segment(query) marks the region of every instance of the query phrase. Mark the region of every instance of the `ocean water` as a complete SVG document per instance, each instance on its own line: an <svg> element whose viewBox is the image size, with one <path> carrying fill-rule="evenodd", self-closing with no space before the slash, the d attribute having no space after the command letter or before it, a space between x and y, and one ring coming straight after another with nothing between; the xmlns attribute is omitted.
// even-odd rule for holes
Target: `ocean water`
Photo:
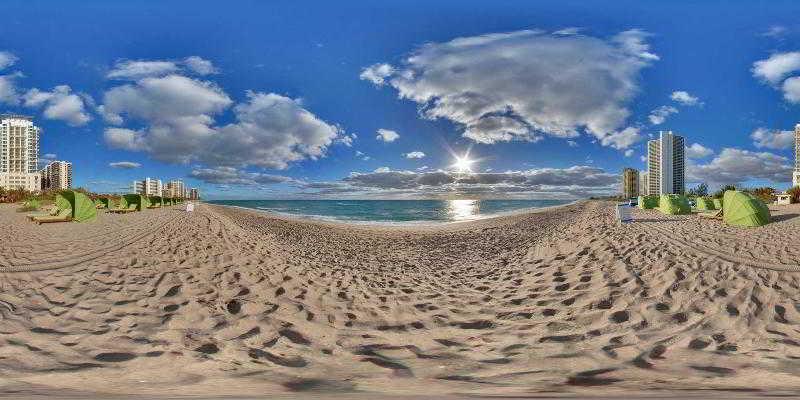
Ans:
<svg viewBox="0 0 800 400"><path fill-rule="evenodd" d="M451 222L481 219L529 209L533 209L564 204L570 202L562 200L457 200L214 200L207 203L241 207L279 214L318 219L351 222L380 223L414 223Z"/></svg>

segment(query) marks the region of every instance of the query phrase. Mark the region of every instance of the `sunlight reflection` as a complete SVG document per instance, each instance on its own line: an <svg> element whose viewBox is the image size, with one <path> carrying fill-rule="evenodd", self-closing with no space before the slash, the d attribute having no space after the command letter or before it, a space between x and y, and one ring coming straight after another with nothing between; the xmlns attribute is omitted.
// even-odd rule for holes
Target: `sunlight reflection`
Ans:
<svg viewBox="0 0 800 400"><path fill-rule="evenodd" d="M456 200L448 200L447 211L452 220L467 220L476 218L480 209L478 200L460 199Z"/></svg>

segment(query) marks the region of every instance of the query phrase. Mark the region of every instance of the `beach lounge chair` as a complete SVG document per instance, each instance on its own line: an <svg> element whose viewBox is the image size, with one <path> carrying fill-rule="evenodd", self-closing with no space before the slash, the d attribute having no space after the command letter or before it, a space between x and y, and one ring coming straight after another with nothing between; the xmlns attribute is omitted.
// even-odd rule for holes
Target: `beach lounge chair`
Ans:
<svg viewBox="0 0 800 400"><path fill-rule="evenodd" d="M58 207L54 206L53 206L42 209L38 212L26 214L26 218L32 220L34 217L53 216L57 215L60 211Z"/></svg>
<svg viewBox="0 0 800 400"><path fill-rule="evenodd" d="M33 221L40 225L44 223L71 222L73 218L72 216L73 210L69 208L58 211L60 212L53 216L37 216L32 218Z"/></svg>
<svg viewBox="0 0 800 400"><path fill-rule="evenodd" d="M722 208L712 212L708 212L698 213L699 216L706 218L722 220L723 218L723 212Z"/></svg>

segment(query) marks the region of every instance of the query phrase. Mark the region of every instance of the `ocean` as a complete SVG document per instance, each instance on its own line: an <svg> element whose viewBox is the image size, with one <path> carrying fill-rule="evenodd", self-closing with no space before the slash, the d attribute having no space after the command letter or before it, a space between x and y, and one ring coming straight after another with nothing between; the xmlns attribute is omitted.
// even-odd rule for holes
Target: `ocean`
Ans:
<svg viewBox="0 0 800 400"><path fill-rule="evenodd" d="M466 200L457 200L214 200L207 203L240 207L280 214L306 218L350 222L377 223L421 223L466 221L492 217L519 211L566 204L569 200Z"/></svg>

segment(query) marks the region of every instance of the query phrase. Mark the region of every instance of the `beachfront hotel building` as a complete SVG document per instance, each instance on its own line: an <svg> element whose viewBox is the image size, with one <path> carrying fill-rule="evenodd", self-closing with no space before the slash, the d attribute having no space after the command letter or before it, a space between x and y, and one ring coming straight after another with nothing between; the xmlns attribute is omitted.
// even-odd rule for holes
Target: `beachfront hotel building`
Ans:
<svg viewBox="0 0 800 400"><path fill-rule="evenodd" d="M675 194L684 194L685 190L685 141L683 137L672 133L671 131L666 132L661 131L657 140L648 141L648 195Z"/></svg>
<svg viewBox="0 0 800 400"><path fill-rule="evenodd" d="M73 172L72 163L64 161L54 161L50 163L40 171L41 187L42 190L60 190L72 188L72 181Z"/></svg>
<svg viewBox="0 0 800 400"><path fill-rule="evenodd" d="M157 179L152 179L148 177L141 181L133 181L131 189L131 193L135 194L139 194L147 196L161 196L163 188L161 180Z"/></svg>
<svg viewBox="0 0 800 400"><path fill-rule="evenodd" d="M166 185L166 189L169 193L168 197L179 198L186 198L186 192L184 182L180 180L172 180Z"/></svg>
<svg viewBox="0 0 800 400"><path fill-rule="evenodd" d="M648 188L648 175L647 171L639 171L639 195L642 196L647 196L649 195Z"/></svg>
<svg viewBox="0 0 800 400"><path fill-rule="evenodd" d="M796 124L794 132L795 134L795 164L792 179L792 186L800 186L800 124Z"/></svg>
<svg viewBox="0 0 800 400"><path fill-rule="evenodd" d="M24 189L30 191L39 191L41 187L40 175L38 169L40 128L34 125L31 117L11 114L0 115L0 186L9 189Z"/></svg>
<svg viewBox="0 0 800 400"><path fill-rule="evenodd" d="M622 194L624 198L631 198L639 196L639 171L635 169L631 168L624 168L622 175Z"/></svg>
<svg viewBox="0 0 800 400"><path fill-rule="evenodd" d="M188 199L191 200L199 200L199 190L196 188L192 188L189 190L189 194Z"/></svg>

